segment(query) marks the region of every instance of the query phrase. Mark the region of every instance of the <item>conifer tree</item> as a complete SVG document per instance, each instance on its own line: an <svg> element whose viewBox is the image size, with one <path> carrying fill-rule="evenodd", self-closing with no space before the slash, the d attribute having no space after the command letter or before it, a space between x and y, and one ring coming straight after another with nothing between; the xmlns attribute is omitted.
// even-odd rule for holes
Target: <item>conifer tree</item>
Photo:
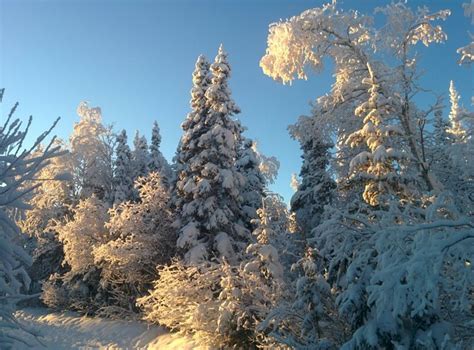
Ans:
<svg viewBox="0 0 474 350"><path fill-rule="evenodd" d="M317 226L320 222L323 214L325 205L330 204L334 196L334 191L336 186L335 182L330 176L327 170L329 163L329 149L333 146L330 142L324 138L314 125L316 121L312 118L301 118L297 125L289 127L292 136L301 143L303 163L300 173L301 183L297 185L297 190L291 200L291 211L295 213L297 222L306 237L309 237L311 230Z"/></svg>
<svg viewBox="0 0 474 350"><path fill-rule="evenodd" d="M132 161L134 173L133 174L133 180L137 179L138 177L142 177L147 175L149 171L150 157L148 150L147 140L146 140L145 136L140 136L138 130L135 135L133 143L134 145L134 149L132 153Z"/></svg>
<svg viewBox="0 0 474 350"><path fill-rule="evenodd" d="M449 129L447 131L451 138L453 143L462 143L466 141L467 133L462 123L463 111L459 103L460 97L454 85L454 81L450 80L449 92L451 105L449 117L450 125Z"/></svg>
<svg viewBox="0 0 474 350"><path fill-rule="evenodd" d="M124 201L131 199L133 196L133 186L132 173L133 171L132 166L130 149L127 143L127 135L125 130L124 130L117 136L116 157L114 167L114 183L115 187L114 198L114 204L118 204Z"/></svg>
<svg viewBox="0 0 474 350"><path fill-rule="evenodd" d="M449 144L449 133L448 135L449 122L445 120L444 121L443 115L441 110L439 110L434 113L433 133L435 146L436 145L440 145L439 146L443 147Z"/></svg>
<svg viewBox="0 0 474 350"><path fill-rule="evenodd" d="M237 169L245 179L245 183L241 191L243 200L242 206L243 210L243 220L247 225L248 228L252 228L251 221L257 219L257 211L261 206L267 181L260 169L260 161L256 149L256 145L254 141L250 139L244 139L242 145L238 159L236 163Z"/></svg>
<svg viewBox="0 0 474 350"><path fill-rule="evenodd" d="M212 77L211 85L207 86L207 65L204 58L199 57L193 77L193 86L191 105L193 110L183 124L184 134L182 140L179 160L184 166L179 175L176 187L178 199L178 209L180 213L178 247L185 250L185 261L195 263L218 257L224 257L235 261L237 251L241 251L249 234L237 221L241 214L241 200L239 190L243 184L243 177L236 171L235 164L238 148L239 125L230 117L240 111L231 98L227 82L230 76L230 67L227 61L227 55L221 46L214 62L211 67Z"/></svg>
<svg viewBox="0 0 474 350"><path fill-rule="evenodd" d="M150 159L149 170L153 172L159 172L161 176L163 182L167 184L171 181L172 173L171 168L167 161L163 155L160 150L161 139L160 130L158 123L154 120L152 131L151 143L149 147Z"/></svg>
<svg viewBox="0 0 474 350"><path fill-rule="evenodd" d="M192 74L192 78L193 86L191 90L191 95L190 104L192 111L187 116L181 125L183 130L183 134L179 141L173 160L173 170L176 175L172 184L171 205L181 210L183 200L178 194L177 184L180 180L180 178L190 171L189 167L190 149L192 142L191 135L197 133L199 129L193 130L194 126L201 121L206 115L208 110L205 93L210 83L210 65L206 57L200 55L195 64L195 68Z"/></svg>
<svg viewBox="0 0 474 350"><path fill-rule="evenodd" d="M354 112L358 117L363 118L363 127L347 137L346 144L354 147L364 144L368 150L360 152L350 161L351 180L355 182L362 182L365 186L363 198L366 202L373 206L384 204L395 196L406 198L411 196L413 190L410 185L415 181L408 171L406 153L404 149L397 149L402 143L398 141L403 134L402 129L395 125L390 124L390 120L394 118L394 108L391 102L391 98L384 95L382 91L382 82L376 76L372 66L368 63L368 71L369 77L363 79L363 84L368 86L369 95L368 100L359 105Z"/></svg>

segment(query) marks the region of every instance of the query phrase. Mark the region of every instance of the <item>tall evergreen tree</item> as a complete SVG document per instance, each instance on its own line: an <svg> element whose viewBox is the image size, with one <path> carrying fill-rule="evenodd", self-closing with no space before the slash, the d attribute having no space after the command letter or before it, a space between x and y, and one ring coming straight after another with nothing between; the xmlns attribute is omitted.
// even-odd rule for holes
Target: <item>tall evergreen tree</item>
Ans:
<svg viewBox="0 0 474 350"><path fill-rule="evenodd" d="M189 161L192 154L190 150L194 145L193 135L198 135L200 128L193 129L195 125L203 120L206 116L208 111L205 93L210 83L210 65L207 59L201 54L197 60L195 65L195 69L192 75L193 86L191 90L191 96L190 105L192 110L180 126L183 130L183 134L179 142L173 161L174 170L176 177L173 182L173 187L171 197L171 205L177 208L179 213L182 208L184 199L179 193L178 184L190 171Z"/></svg>
<svg viewBox="0 0 474 350"><path fill-rule="evenodd" d="M239 125L230 117L240 111L233 101L227 84L231 70L227 60L227 55L221 46L214 62L211 67L212 77L211 84L207 87L207 65L203 58L199 57L193 77L193 86L191 105L193 109L183 125L185 132L182 141L179 159L184 166L180 173L176 187L180 214L178 246L185 251L185 260L189 263L195 263L218 257L224 257L232 261L236 259L236 252L244 249L249 232L236 221L241 215L241 197L239 191L243 184L243 176L236 171L235 162L237 157Z"/></svg>
<svg viewBox="0 0 474 350"><path fill-rule="evenodd" d="M463 111L459 103L460 98L459 94L456 89L452 80L451 79L449 90L451 106L449 117L450 124L450 128L447 130L454 144L455 143L460 143L465 142L466 136L467 138L467 133L462 123Z"/></svg>
<svg viewBox="0 0 474 350"><path fill-rule="evenodd" d="M158 123L154 120L152 131L151 143L149 147L150 158L149 169L150 171L159 172L161 175L162 181L167 184L171 181L172 175L172 171L170 166L160 150L161 139L160 130Z"/></svg>
<svg viewBox="0 0 474 350"><path fill-rule="evenodd" d="M242 205L243 211L243 220L247 225L248 228L253 229L252 225L249 225L251 221L257 219L257 210L261 207L267 180L260 170L260 163L256 149L256 146L254 141L250 139L244 139L242 145L238 159L236 163L237 169L245 179L245 183L241 189L243 201Z"/></svg>
<svg viewBox="0 0 474 350"><path fill-rule="evenodd" d="M117 137L116 157L114 167L114 181L115 185L114 200L114 204L118 204L124 201L131 199L133 194L133 186L132 171L131 154L130 149L127 143L127 135L125 130L123 130Z"/></svg>
<svg viewBox="0 0 474 350"><path fill-rule="evenodd" d="M447 131L449 127L449 122L445 120L444 120L441 109L439 110L434 113L434 121L433 125L434 131L433 129L434 142L436 145L445 146L449 144L449 135Z"/></svg>
<svg viewBox="0 0 474 350"><path fill-rule="evenodd" d="M336 184L327 171L330 157L329 150L333 145L319 132L315 126L315 120L311 118L301 118L298 124L290 127L290 131L293 137L301 143L303 163L300 173L301 183L297 185L297 190L291 200L291 211L295 213L298 225L307 238L312 230L320 223L323 214L325 205L330 204L334 196L334 192Z"/></svg>
<svg viewBox="0 0 474 350"><path fill-rule="evenodd" d="M150 156L148 152L148 148L147 141L145 136L141 136L137 130L133 143L134 145L134 149L132 153L132 161L134 172L133 176L134 180L140 177L146 176L149 172Z"/></svg>

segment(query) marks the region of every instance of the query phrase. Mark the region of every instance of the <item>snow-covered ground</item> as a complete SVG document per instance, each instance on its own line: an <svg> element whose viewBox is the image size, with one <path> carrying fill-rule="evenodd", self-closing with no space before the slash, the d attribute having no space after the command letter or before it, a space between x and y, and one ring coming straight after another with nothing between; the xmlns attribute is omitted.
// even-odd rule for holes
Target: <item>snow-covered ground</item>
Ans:
<svg viewBox="0 0 474 350"><path fill-rule="evenodd" d="M82 316L73 312L52 312L45 308L26 308L16 312L17 319L27 330L36 335L36 337L27 333L21 334L21 339L30 344L36 349L125 349L158 349L162 350L173 349L199 349L192 340L179 335L170 333L161 327L137 321L114 320ZM27 344L17 344L14 349L28 349Z"/></svg>

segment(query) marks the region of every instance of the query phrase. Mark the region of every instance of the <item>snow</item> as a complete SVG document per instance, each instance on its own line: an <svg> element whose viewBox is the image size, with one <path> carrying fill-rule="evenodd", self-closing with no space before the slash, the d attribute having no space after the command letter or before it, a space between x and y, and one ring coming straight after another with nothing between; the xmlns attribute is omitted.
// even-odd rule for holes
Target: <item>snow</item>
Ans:
<svg viewBox="0 0 474 350"><path fill-rule="evenodd" d="M229 236L224 232L220 232L215 238L216 247L221 256L226 257L232 258L234 252L232 247L232 243Z"/></svg>
<svg viewBox="0 0 474 350"><path fill-rule="evenodd" d="M195 223L194 222L190 222L182 229L181 234L177 242L177 246L181 248L185 248L186 244L191 244L195 242L196 241L199 234L199 230L197 228Z"/></svg>
<svg viewBox="0 0 474 350"><path fill-rule="evenodd" d="M21 325L37 336L23 332L22 339L31 344L37 349L57 349L55 350L84 348L91 349L158 349L162 350L171 349L181 349L185 350L198 349L206 349L202 347L197 347L191 339L175 334L170 333L164 328L141 321L134 321L114 320L88 317L72 312L51 312L45 308L26 308L16 312L16 316ZM15 350L28 349L27 344L15 344Z"/></svg>

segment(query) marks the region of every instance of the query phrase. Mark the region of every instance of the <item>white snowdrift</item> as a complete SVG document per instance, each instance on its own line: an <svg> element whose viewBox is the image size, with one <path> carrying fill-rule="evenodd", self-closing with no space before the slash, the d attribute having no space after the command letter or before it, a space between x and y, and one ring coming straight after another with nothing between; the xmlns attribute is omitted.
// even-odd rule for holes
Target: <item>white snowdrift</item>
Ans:
<svg viewBox="0 0 474 350"><path fill-rule="evenodd" d="M54 349L58 350L67 349L158 349L162 350L173 349L181 349L185 350L200 349L192 340L177 334L173 334L161 327L137 321L114 320L82 316L73 312L52 312L45 308L26 308L16 312L17 320L29 331L37 335L36 337L30 334L21 334L19 337L37 349ZM29 349L26 344L17 344L14 349Z"/></svg>

